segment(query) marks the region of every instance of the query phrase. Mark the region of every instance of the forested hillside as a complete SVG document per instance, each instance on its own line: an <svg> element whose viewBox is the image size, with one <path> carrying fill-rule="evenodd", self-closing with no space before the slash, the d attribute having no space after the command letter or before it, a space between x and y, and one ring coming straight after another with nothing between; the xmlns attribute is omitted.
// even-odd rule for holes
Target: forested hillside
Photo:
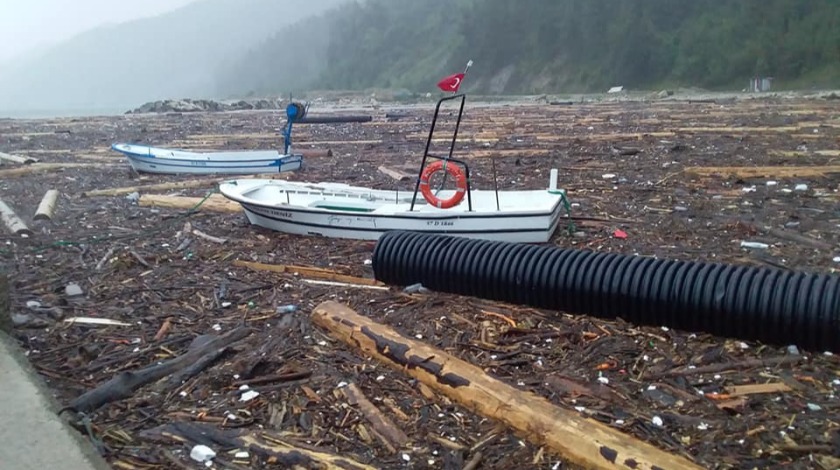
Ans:
<svg viewBox="0 0 840 470"><path fill-rule="evenodd" d="M243 63L251 65L250 71L231 78L242 69L232 68L223 82L226 95L250 91L266 93L308 88L342 89L407 88L416 91L430 91L441 75L459 71L470 58L476 62L464 87L470 91L497 93L581 92L602 90L613 85L650 89L665 86L697 86L711 89L744 88L752 75L773 76L780 87L817 87L840 86L840 0L533 0L370 0L353 2L318 19L303 22L276 35L251 52Z"/></svg>
<svg viewBox="0 0 840 470"><path fill-rule="evenodd" d="M40 54L31 56L12 64L0 65L0 111L35 109L81 109L126 107L154 99L175 98L212 98L216 94L218 70L225 60L243 55L249 48L298 20L310 17L342 2L344 0L200 0L166 14L115 25L106 25L79 35ZM276 59L269 57L269 64Z"/></svg>

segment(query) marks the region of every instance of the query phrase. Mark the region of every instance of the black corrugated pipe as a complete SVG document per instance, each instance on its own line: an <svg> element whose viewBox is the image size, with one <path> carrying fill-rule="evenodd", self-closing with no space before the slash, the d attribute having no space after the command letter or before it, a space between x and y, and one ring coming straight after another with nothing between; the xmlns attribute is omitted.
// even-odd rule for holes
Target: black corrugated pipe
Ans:
<svg viewBox="0 0 840 470"><path fill-rule="evenodd" d="M795 272L778 269L661 259L542 246L481 240L413 232L391 231L379 238L374 251L372 263L376 279L387 284L405 286L419 283L432 290L604 318L621 318L634 324L660 326L782 345L794 344L814 350L840 352L840 276Z"/></svg>

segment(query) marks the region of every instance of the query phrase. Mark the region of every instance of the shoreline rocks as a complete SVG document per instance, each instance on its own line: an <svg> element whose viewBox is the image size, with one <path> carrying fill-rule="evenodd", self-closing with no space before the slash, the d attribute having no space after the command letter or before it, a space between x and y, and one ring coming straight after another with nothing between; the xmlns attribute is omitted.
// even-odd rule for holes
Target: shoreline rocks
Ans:
<svg viewBox="0 0 840 470"><path fill-rule="evenodd" d="M171 112L183 113L198 112L221 112L243 110L270 110L283 109L285 101L281 99L268 99L240 100L227 102L221 101L202 99L182 99L178 100L168 99L148 102L135 109L127 111L126 114L168 113Z"/></svg>

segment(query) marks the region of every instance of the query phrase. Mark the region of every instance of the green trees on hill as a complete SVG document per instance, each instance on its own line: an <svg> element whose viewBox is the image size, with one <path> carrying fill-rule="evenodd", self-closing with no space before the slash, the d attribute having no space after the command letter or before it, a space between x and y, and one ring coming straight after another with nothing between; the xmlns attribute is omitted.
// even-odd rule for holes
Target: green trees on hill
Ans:
<svg viewBox="0 0 840 470"><path fill-rule="evenodd" d="M840 86L840 0L467 0L368 0L348 3L311 24L320 36L303 41L283 32L251 54L249 64L286 63L291 49L305 52L311 66L300 77L276 68L267 74L256 72L262 90L286 91L291 87L346 89L383 88L408 88L415 91L431 91L439 77L461 70L468 59L476 61L465 86L471 91L517 93L601 91L612 85L651 89L662 86L698 86L708 88L744 88L752 75L773 76L779 86ZM241 89L253 88L246 73L236 84ZM289 41L300 41L300 47L289 47Z"/></svg>

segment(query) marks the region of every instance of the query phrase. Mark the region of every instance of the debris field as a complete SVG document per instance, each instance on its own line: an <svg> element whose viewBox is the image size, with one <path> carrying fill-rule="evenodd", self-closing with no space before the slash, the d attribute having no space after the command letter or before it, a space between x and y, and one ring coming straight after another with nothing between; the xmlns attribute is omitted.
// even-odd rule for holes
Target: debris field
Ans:
<svg viewBox="0 0 840 470"><path fill-rule="evenodd" d="M375 243L285 235L249 225L239 206L213 191L225 177L137 175L109 145L119 141L189 149L282 149L283 110L133 115L1 121L0 198L29 230L0 232L0 265L9 276L12 293L12 331L63 407L62 415L92 440L115 469L262 468L580 468L588 451L562 448L563 435L502 421L528 415L537 401L553 414L603 424L629 448L641 442L701 468L839 468L840 352L800 350L796 345L768 345L705 334L573 315L376 283L370 261ZM551 168L559 169L559 186L567 190L573 218L562 223L552 241L556 246L681 259L755 265L831 273L840 269L840 113L834 100L770 98L717 101L658 100L550 104L530 102L467 104L454 153L469 162L475 188L545 189ZM433 111L428 105L369 110L371 123L297 125L292 148L306 155L304 170L271 176L299 181L332 181L384 189L413 190ZM424 379L416 366L392 364L359 341L342 339L329 315L349 308L382 331L392 329L417 351L433 350L425 360L448 357L510 389L508 408L490 413ZM632 468L636 463L602 447L591 468ZM452 126L443 122L433 144L446 148ZM49 189L57 197L44 216L34 217Z"/></svg>

